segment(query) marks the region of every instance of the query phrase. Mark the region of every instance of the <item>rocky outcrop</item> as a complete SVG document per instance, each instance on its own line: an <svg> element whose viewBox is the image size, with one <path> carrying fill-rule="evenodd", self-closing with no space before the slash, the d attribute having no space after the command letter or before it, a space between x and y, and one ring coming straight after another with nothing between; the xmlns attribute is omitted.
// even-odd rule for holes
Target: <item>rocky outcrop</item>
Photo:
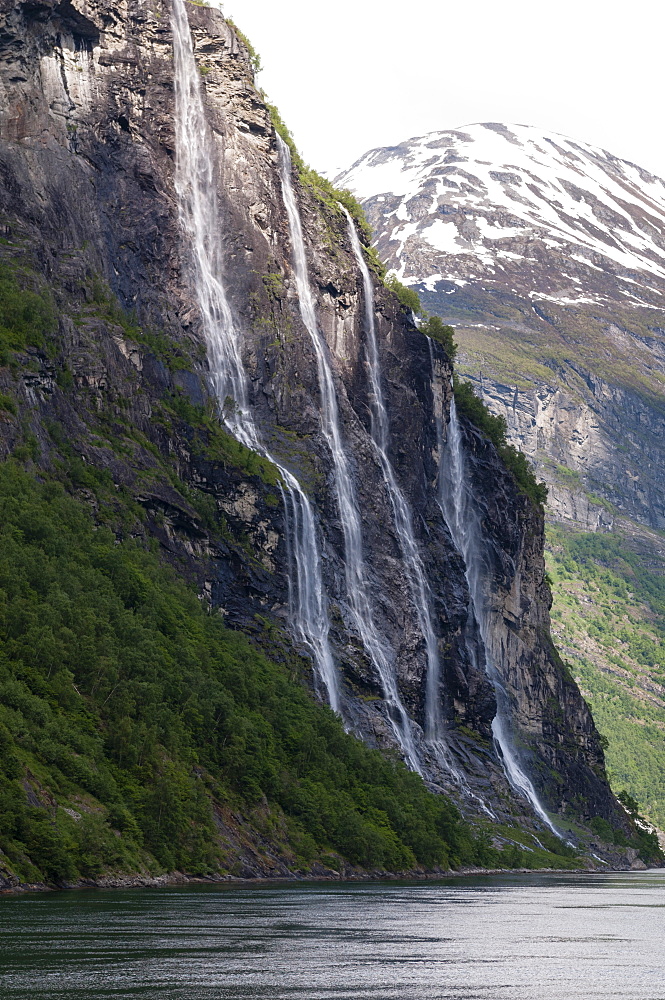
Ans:
<svg viewBox="0 0 665 1000"><path fill-rule="evenodd" d="M605 804L596 779L604 770L603 750L588 707L581 697L567 665L561 660L550 638L550 593L546 578L542 547L544 517L523 494L517 493L512 477L497 465L493 449L473 427L467 424L465 438L472 484L487 545L489 567L487 591L490 608L489 658L496 664L511 707L510 716L516 748L539 794L552 812L565 815L567 811L601 815Z"/></svg>
<svg viewBox="0 0 665 1000"><path fill-rule="evenodd" d="M18 262L25 283L52 289L59 316L45 344L25 347L19 366L0 368L0 386L17 400L17 413L2 420L0 446L5 456L22 447L46 469L65 459L80 469L100 469L147 512L142 532L157 539L165 554L237 628L253 633L258 615L287 643L290 570L283 512L274 468L231 441L215 419L200 316L192 289L187 245L181 236L174 182L173 74L168 2L133 0L119 7L104 0L2 2L0 6L0 71L3 90L0 156L0 260ZM428 781L455 794L470 812L484 802L499 816L530 813L524 801L512 794L490 739L495 696L481 665L471 662L464 636L470 605L462 564L436 502L437 437L430 346L389 291L377 283L377 331L391 430L389 456L414 515L414 527L431 587L442 667L440 696L454 771L423 742L427 656L411 601L386 487L370 433L371 411L362 314L362 284L348 239L346 219L328 190L309 178L297 184L318 319L329 350L344 436L359 502L377 626L390 651L400 694L411 717ZM364 650L346 601L343 539L329 453L320 427L316 358L300 317L287 223L279 180L276 137L268 109L254 83L249 55L219 11L187 5L214 143L227 290L242 338L255 420L271 452L296 475L315 504L322 538L323 570L347 724L371 744L394 750L395 740L378 675ZM551 809L587 818L598 814L622 824L604 776L602 752L586 706L550 644L548 629L549 594L542 561L542 514L519 491L490 445L468 427L475 485L495 547L496 642L514 710L515 731L525 743L536 781ZM451 368L448 359L435 344L436 362L449 404Z"/></svg>
<svg viewBox="0 0 665 1000"><path fill-rule="evenodd" d="M586 531L609 530L616 515L632 517L660 529L665 523L665 511L660 468L664 413L658 400L577 369L568 373L560 372L555 384L507 385L492 376L491 372L474 370L476 365L466 355L460 366L492 411L505 417L511 441L530 458L538 474L549 485L548 509L554 519Z"/></svg>

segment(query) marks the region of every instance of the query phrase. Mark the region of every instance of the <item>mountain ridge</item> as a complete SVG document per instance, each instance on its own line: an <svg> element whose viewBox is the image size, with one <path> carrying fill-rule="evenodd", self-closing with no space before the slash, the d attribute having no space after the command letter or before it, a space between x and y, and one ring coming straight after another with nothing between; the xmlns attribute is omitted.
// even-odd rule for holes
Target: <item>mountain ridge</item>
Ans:
<svg viewBox="0 0 665 1000"><path fill-rule="evenodd" d="M657 528L665 526L665 499L661 475L665 372L665 283L660 262L665 261L665 182L616 157L566 138L546 148L538 130L525 128L524 143L506 126L486 125L458 132L436 133L402 145L368 153L337 179L358 192L375 232L376 246L388 264L420 292L424 306L458 328L459 370L473 381L496 412L505 415L513 442L532 458L548 485L562 518L575 516L581 527L602 524L606 514L588 498L596 496L619 512ZM586 490L576 490L555 471L558 463L582 478ZM654 192L648 216L637 183L647 183ZM442 225L448 235L439 247L435 245ZM580 176L581 167L592 172L592 184ZM495 153L491 163L483 151Z"/></svg>
<svg viewBox="0 0 665 1000"><path fill-rule="evenodd" d="M646 171L599 148L526 126L481 123L446 132L437 132L408 140L401 145L372 150L336 178L336 183L349 186L366 202L393 195L385 214L407 224L403 233L396 224L390 237L403 245L386 256L402 260L400 277L411 283L437 280L435 273L426 276L422 259L413 267L404 246L412 234L409 223L419 223L419 212L426 218L422 203L428 196L448 221L432 223L420 238L444 253L463 256L468 245L474 259L468 265L482 263L491 271L505 254L521 258L520 272L525 283L532 275L525 263L529 258L510 249L518 237L528 242L539 229L548 231L548 249L579 241L578 250L587 252L589 260L576 258L579 264L593 263L594 254L627 269L645 268L660 279L665 279L665 182ZM483 207L511 216L513 225L483 227ZM476 211L475 226L456 223L454 207L463 207L465 216ZM483 254L488 240L500 244L493 253ZM636 231L650 235L652 241L646 242ZM624 201L631 206L635 216L625 209ZM631 289L621 289L622 294L631 297ZM616 245L623 238L630 246ZM453 277L459 279L459 264ZM385 239L383 228L378 242ZM534 275L542 281L542 271Z"/></svg>

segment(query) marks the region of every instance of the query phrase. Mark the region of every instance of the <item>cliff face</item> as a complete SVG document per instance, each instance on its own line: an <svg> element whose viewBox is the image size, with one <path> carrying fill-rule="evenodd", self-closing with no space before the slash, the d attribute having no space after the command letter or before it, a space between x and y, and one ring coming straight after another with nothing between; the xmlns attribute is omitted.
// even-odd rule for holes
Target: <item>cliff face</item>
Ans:
<svg viewBox="0 0 665 1000"><path fill-rule="evenodd" d="M488 580L486 591L490 609L488 656L498 667L508 697L511 723L529 774L538 792L552 811L565 815L567 810L602 810L602 796L598 795L597 775L603 772L603 754L593 720L566 665L561 660L550 639L550 591L546 581L543 554L543 517L525 496L516 493L510 475L497 473L493 450L475 430L467 426L465 440L474 494L479 500L479 513L487 542Z"/></svg>
<svg viewBox="0 0 665 1000"><path fill-rule="evenodd" d="M0 262L18 264L22 282L53 290L58 319L44 344L23 345L14 364L0 368L0 388L17 400L17 413L2 415L0 446L3 457L27 447L34 465L52 470L63 458L109 472L116 489L128 494L148 513L143 534L157 538L162 551L237 628L253 634L258 619L276 626L277 644L289 641L289 552L278 478L273 466L240 448L219 428L209 387L205 342L174 190L175 147L172 42L167 2L12 2L0 2L0 222L3 228ZM385 480L372 438L362 288L344 216L328 192L307 178L295 181L319 323L329 351L344 440L362 519L363 541L377 627L387 647L427 780L453 793L472 812L482 798L496 815L530 814L525 801L510 790L489 735L496 697L481 662L470 655L465 636L470 604L463 566L437 504L437 407L446 422L450 396L450 364L436 344L434 380L429 345L384 286L376 286L377 335L390 428L389 457L413 513L414 532L427 576L442 669L438 695L453 769L424 740L428 656L413 605ZM280 184L276 138L268 110L254 84L249 56L219 12L189 3L188 11L214 145L227 292L239 327L255 420L271 453L292 471L314 503L321 532L322 566L346 724L371 744L394 749L395 737L379 676L361 640L348 603L343 534L329 449L321 429L317 361L299 311L288 223ZM518 489L490 445L469 426L465 431L473 484L494 555L492 652L508 690L514 735L539 794L551 810L624 823L605 781L602 751L587 707L549 642L549 590L544 578L542 515Z"/></svg>
<svg viewBox="0 0 665 1000"><path fill-rule="evenodd" d="M550 490L548 509L554 519L579 530L608 530L617 516L632 518L650 527L662 529L664 516L661 448L664 412L658 388L662 366L658 350L644 352L643 316L615 318L607 307L604 316L589 307L546 308L547 328L534 328L533 319L506 335L508 354L517 341L538 345L539 359L565 344L567 359L540 378L532 372L531 359L523 365L515 358L494 364L493 359L499 352L494 332L488 339L471 329L469 346L465 342L464 326L469 320L456 313L462 347L460 368L493 411L506 417L510 440L526 454ZM599 358L578 356L587 334L597 337ZM489 340L495 340L487 356L484 352ZM656 315L650 315L649 323L660 322ZM651 347L659 347L654 337ZM525 302L518 307L526 312Z"/></svg>

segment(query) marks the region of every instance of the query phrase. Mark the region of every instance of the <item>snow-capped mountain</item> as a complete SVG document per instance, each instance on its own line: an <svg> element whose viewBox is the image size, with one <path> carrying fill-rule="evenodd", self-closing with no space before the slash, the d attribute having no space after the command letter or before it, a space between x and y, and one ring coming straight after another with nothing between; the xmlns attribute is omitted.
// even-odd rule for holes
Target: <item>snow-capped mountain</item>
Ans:
<svg viewBox="0 0 665 1000"><path fill-rule="evenodd" d="M335 181L357 194L375 231L378 253L406 284L416 287L426 308L455 326L459 345L458 369L474 381L491 408L506 417L512 439L531 457L550 486L551 512L587 528L604 527L621 511L662 530L665 523L665 181L601 149L528 126L487 123L430 134L395 146L369 151Z"/></svg>
<svg viewBox="0 0 665 1000"><path fill-rule="evenodd" d="M336 184L352 189L363 203L377 234L377 247L406 283L424 283L432 290L439 281L483 280L503 284L508 277L512 288L560 302L599 302L620 298L630 304L661 303L665 288L665 182L601 149L527 126L486 123L414 138L397 146L370 151L336 179Z"/></svg>

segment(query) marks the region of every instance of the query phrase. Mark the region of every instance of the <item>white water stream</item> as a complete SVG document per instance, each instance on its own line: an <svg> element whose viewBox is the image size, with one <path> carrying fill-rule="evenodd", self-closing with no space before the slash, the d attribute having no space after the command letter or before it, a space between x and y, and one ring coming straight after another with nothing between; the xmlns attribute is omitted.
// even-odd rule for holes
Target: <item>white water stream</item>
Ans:
<svg viewBox="0 0 665 1000"><path fill-rule="evenodd" d="M443 514L455 543L464 560L466 577L472 608L483 645L486 671L496 692L497 712L492 724L494 739L499 751L506 776L512 787L530 803L535 813L557 836L561 835L549 818L530 779L520 765L510 734L508 697L492 655L490 631L491 627L491 613L486 591L490 568L490 563L480 518L468 480L461 430L453 397L451 404L447 434L444 441L442 418L437 421L440 459L439 482L439 499ZM474 639L469 629L467 647L472 658L477 663Z"/></svg>
<svg viewBox="0 0 665 1000"><path fill-rule="evenodd" d="M345 579L347 596L352 617L363 644L380 678L391 724L409 765L420 773L420 766L411 731L411 722L401 701L397 684L394 652L378 631L375 623L364 556L360 514L348 459L342 440L336 391L325 343L318 324L310 282L300 215L292 182L292 167L290 149L278 134L277 139L280 156L280 171L284 201L290 228L296 283L302 320L310 336L316 357L321 401L321 428L332 457L334 478L345 547Z"/></svg>
<svg viewBox="0 0 665 1000"><path fill-rule="evenodd" d="M376 332L374 286L364 257L355 225L349 212L342 206L347 219L351 243L363 280L365 319L366 349L371 389L371 431L392 509L394 522L402 555L403 565L419 627L426 644L427 666L425 716L425 735L428 742L433 745L441 762L460 784L464 784L460 773L453 763L446 742L441 710L441 673L437 637L433 627L431 613L431 593L415 536L411 511L406 498L398 483L387 452L389 441L389 420L381 382L381 371Z"/></svg>
<svg viewBox="0 0 665 1000"><path fill-rule="evenodd" d="M329 624L315 521L310 502L293 474L271 455L262 443L249 402L246 373L242 362L240 336L225 290L222 244L220 239L221 219L216 193L215 150L207 123L201 92L200 74L196 64L191 33L184 0L173 0L171 23L173 32L176 118L176 161L175 184L178 200L180 223L190 250L193 268L193 285L201 315L208 351L212 385L226 426L241 443L263 455L277 467L281 474L290 562L289 590L291 619L296 634L313 655L318 685L335 711L340 707L338 678L329 643Z"/></svg>

